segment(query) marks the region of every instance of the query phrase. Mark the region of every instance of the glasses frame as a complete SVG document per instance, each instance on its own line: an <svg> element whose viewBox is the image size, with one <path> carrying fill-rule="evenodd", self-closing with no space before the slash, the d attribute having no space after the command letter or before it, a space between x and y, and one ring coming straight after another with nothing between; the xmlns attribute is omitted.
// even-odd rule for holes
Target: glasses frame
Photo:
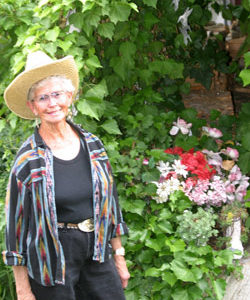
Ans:
<svg viewBox="0 0 250 300"><path fill-rule="evenodd" d="M59 91L54 91L50 93L44 94L39 95L35 97L30 101L35 102L36 102L40 104L48 104L52 97L56 102L60 102L60 101L63 95L64 95L68 92L67 91L61 90Z"/></svg>

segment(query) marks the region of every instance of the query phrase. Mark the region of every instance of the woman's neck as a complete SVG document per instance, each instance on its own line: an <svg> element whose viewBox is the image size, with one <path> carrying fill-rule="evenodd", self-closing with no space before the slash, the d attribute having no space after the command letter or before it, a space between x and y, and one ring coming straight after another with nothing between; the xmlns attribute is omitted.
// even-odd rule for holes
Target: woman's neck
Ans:
<svg viewBox="0 0 250 300"><path fill-rule="evenodd" d="M63 140L68 137L68 136L73 130L69 124L65 120L57 123L48 123L42 122L39 128L39 132L41 136L47 144L47 141Z"/></svg>
<svg viewBox="0 0 250 300"><path fill-rule="evenodd" d="M44 141L51 150L54 156L63 159L68 160L74 158L78 154L80 147L80 139L78 135L66 121L59 124L55 124L51 125L52 124L43 123L40 125L39 132Z"/></svg>

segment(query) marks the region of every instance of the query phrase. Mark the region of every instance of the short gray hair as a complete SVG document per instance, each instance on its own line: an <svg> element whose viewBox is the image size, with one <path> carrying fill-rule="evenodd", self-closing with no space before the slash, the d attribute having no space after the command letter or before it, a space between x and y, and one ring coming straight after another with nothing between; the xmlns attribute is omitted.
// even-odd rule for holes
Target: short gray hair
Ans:
<svg viewBox="0 0 250 300"><path fill-rule="evenodd" d="M63 76L59 75L54 75L45 78L33 84L29 90L27 99L28 101L32 101L33 100L36 89L43 87L49 82L56 83L61 83L63 86L65 90L65 91L74 93L75 89L74 85L73 85L71 80Z"/></svg>

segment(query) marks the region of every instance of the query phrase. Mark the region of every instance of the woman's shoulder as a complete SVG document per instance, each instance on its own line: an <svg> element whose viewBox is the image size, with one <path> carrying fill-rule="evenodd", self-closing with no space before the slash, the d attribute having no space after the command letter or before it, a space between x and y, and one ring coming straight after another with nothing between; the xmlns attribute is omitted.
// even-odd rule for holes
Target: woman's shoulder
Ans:
<svg viewBox="0 0 250 300"><path fill-rule="evenodd" d="M99 137L83 128L81 124L70 123L80 134L80 136L83 136L88 144L89 143L97 142L102 144L102 143Z"/></svg>
<svg viewBox="0 0 250 300"><path fill-rule="evenodd" d="M20 161L20 160L24 161L26 159L23 157L27 156L35 151L34 144L34 134L33 134L27 138L21 145L18 150L15 158L15 162Z"/></svg>

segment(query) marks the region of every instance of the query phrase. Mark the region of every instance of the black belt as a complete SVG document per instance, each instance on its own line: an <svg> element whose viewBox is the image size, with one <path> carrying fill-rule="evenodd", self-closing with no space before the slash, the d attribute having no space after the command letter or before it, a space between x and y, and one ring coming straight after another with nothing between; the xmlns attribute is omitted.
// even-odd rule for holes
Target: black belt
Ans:
<svg viewBox="0 0 250 300"><path fill-rule="evenodd" d="M62 223L58 222L57 224L58 228L63 229L63 228L72 229L78 229L84 232L90 232L94 231L94 222L93 218L89 218L91 219L87 219L77 224L69 223Z"/></svg>

